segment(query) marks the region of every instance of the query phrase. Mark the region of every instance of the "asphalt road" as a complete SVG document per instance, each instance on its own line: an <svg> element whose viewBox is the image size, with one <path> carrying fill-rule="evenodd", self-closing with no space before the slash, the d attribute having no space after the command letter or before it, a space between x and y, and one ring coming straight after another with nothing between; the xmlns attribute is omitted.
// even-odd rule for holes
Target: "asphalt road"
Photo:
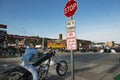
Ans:
<svg viewBox="0 0 120 80"><path fill-rule="evenodd" d="M74 55L74 68L75 80L113 80L114 76L120 71L120 67L119 62L120 53L115 54L111 53L85 53L75 52ZM67 75L63 77L58 76L55 71L55 68L51 68L51 74L50 72L51 76L51 80L71 80L71 53L69 52L65 53L59 53L58 55L60 59L65 60L68 62L69 68ZM18 65L19 62L19 58L5 58L7 59L0 58L0 72L5 70L11 67Z"/></svg>

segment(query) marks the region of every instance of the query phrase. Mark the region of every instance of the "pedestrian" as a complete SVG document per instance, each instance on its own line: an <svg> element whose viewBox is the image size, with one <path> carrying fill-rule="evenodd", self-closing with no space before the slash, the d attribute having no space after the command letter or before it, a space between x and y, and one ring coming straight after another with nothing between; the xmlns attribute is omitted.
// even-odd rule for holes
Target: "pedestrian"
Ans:
<svg viewBox="0 0 120 80"><path fill-rule="evenodd" d="M22 63L21 65L30 72L32 73L33 79L34 80L38 80L38 74L35 68L31 63L32 59L34 58L38 58L38 51L35 47L35 44L31 42L30 41L29 48L26 49L24 54L23 55L21 59Z"/></svg>

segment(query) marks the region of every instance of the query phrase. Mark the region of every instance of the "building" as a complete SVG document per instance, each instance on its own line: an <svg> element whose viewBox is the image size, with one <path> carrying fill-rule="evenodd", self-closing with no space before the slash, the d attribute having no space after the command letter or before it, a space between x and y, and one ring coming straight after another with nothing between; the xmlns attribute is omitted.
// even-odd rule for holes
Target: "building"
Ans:
<svg viewBox="0 0 120 80"><path fill-rule="evenodd" d="M1 24L0 23L0 28L3 28L1 29L0 30L0 55L1 57L5 57L6 56L2 54L4 53L7 53L7 31L5 30L7 27L7 25Z"/></svg>
<svg viewBox="0 0 120 80"><path fill-rule="evenodd" d="M115 45L114 41L109 41L111 42L108 42L104 45L106 46L113 47Z"/></svg>
<svg viewBox="0 0 120 80"><path fill-rule="evenodd" d="M48 40L47 45L48 48L61 49L66 49L67 48L66 43L66 39L63 40L61 37L62 37L61 33L59 36L59 39L56 39ZM89 40L87 40L77 39L77 49L78 51L80 47L89 48L89 46L93 43Z"/></svg>

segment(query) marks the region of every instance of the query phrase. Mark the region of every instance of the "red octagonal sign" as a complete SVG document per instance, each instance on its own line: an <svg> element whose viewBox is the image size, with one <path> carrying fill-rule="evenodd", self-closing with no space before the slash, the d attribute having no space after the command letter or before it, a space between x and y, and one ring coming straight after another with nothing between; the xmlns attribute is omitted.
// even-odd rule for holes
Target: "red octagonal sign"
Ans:
<svg viewBox="0 0 120 80"><path fill-rule="evenodd" d="M77 9L77 4L76 0L72 0L68 1L64 9L64 14L68 17L69 17L73 16Z"/></svg>

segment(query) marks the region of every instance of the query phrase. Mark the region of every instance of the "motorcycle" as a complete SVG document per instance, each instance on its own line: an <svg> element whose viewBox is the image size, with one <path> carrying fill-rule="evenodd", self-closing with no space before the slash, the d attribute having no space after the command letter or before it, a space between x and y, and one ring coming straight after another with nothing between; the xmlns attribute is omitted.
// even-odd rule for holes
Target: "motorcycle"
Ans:
<svg viewBox="0 0 120 80"><path fill-rule="evenodd" d="M48 80L50 79L49 72L50 66L50 62L53 60L55 62L56 66L56 73L60 76L65 76L68 70L68 65L66 61L64 60L59 60L58 55L57 57L56 53L52 52L48 53L45 54L36 61L37 62L32 63L33 66L35 66L39 76L38 79L39 80ZM21 66L19 65L15 67L4 72L3 71L3 75L1 79L0 80L33 80L32 78L32 74L27 70Z"/></svg>

